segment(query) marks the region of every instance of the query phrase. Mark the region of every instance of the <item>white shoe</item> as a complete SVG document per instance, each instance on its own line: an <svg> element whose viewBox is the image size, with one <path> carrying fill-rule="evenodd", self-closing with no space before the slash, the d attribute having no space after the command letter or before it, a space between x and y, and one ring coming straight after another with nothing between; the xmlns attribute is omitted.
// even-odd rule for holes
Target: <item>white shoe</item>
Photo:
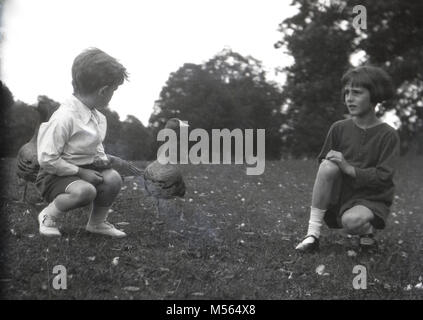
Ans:
<svg viewBox="0 0 423 320"><path fill-rule="evenodd" d="M111 236L112 237L121 238L126 236L126 233L117 229L110 223L106 221L96 225L87 224L86 229L89 232L94 233Z"/></svg>
<svg viewBox="0 0 423 320"><path fill-rule="evenodd" d="M47 214L46 214L43 209L38 216L39 227L39 231L41 235L52 237L50 236L61 236L61 234L57 226L57 224L54 217L52 217Z"/></svg>

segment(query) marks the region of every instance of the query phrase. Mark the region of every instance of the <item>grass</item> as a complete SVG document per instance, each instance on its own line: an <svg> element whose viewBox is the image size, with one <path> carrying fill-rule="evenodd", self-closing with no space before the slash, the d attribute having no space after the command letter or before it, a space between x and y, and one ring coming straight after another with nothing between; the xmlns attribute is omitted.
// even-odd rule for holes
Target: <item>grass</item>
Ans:
<svg viewBox="0 0 423 320"><path fill-rule="evenodd" d="M264 175L247 177L244 166L226 165L187 165L182 168L188 188L184 200L175 205L184 211L185 221L179 221L179 214L165 206L159 222L156 218L153 200L144 194L136 178L126 178L109 219L130 235L123 239L111 239L86 233L84 229L88 213L81 209L67 213L63 218L62 237L58 239L43 238L38 234L37 213L43 206L22 204L15 201L21 194L14 172L15 159L2 159L3 166L7 168L2 212L5 222L1 226L0 235L3 246L0 257L3 264L0 279L4 298L9 299L423 299L423 291L415 287L423 273L423 191L421 157L409 157L402 160L396 180L397 194L387 228L378 234L379 250L373 254L360 252L355 241L328 229L324 229L320 253L312 255L297 254L293 249L306 230L312 185L317 167L314 161L302 160L267 161ZM55 290L52 286L54 265L64 265L67 271L67 290ZM352 272L355 265L365 266L367 271L367 290L354 290L352 283L355 276ZM30 185L29 200L36 203L36 189ZM315 270L320 265L324 265L327 275L318 275ZM119 257L117 266L112 264L114 257ZM356 256L348 256L348 250L353 250Z"/></svg>

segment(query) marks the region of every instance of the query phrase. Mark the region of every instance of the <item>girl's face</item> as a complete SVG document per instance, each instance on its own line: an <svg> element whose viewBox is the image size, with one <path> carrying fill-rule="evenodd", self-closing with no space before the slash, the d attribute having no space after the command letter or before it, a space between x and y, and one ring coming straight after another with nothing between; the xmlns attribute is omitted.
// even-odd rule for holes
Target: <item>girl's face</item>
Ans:
<svg viewBox="0 0 423 320"><path fill-rule="evenodd" d="M375 113L375 109L370 100L370 94L369 90L363 87L353 86L349 84L344 88L344 96L346 105L351 116L359 117L363 117L371 113Z"/></svg>

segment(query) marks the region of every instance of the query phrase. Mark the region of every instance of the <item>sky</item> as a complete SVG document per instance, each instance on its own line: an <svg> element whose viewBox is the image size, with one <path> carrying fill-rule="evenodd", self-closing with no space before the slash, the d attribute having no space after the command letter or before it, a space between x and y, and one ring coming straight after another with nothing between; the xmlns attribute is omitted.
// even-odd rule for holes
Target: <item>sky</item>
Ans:
<svg viewBox="0 0 423 320"><path fill-rule="evenodd" d="M130 114L136 116L146 126L154 105L171 72L175 72L185 63L203 63L225 48L229 48L245 56L249 55L263 62L268 78L282 84L284 76L275 74L275 68L288 66L293 60L280 49L274 49L274 43L281 39L281 33L277 31L280 22L296 13L297 9L290 6L291 0L159 0L149 1L127 0L7 0L3 10L1 25L1 79L9 88L16 99L30 104L35 103L38 95L45 95L60 102L72 94L71 77L71 67L74 57L88 47L97 47L118 59L130 72L130 80L117 90L109 106L114 111L118 112L122 121Z"/></svg>

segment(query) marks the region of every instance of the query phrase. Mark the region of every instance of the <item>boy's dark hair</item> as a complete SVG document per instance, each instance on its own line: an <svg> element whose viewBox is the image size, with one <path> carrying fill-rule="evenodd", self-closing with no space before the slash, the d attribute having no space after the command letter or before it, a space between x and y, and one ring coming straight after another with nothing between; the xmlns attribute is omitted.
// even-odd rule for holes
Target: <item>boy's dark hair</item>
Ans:
<svg viewBox="0 0 423 320"><path fill-rule="evenodd" d="M356 87L362 87L367 89L370 93L370 98L371 102L375 105L384 101L390 100L394 95L394 89L391 77L382 69L378 67L367 65L348 70L343 76L341 80L342 88L342 98L345 103L345 86L350 85Z"/></svg>
<svg viewBox="0 0 423 320"><path fill-rule="evenodd" d="M117 61L117 60L101 50L96 48L89 48L77 56L74 60L72 67L72 85L75 93L82 94L89 94L94 92L104 86L117 86L122 84L128 77L128 75L125 67Z"/></svg>

